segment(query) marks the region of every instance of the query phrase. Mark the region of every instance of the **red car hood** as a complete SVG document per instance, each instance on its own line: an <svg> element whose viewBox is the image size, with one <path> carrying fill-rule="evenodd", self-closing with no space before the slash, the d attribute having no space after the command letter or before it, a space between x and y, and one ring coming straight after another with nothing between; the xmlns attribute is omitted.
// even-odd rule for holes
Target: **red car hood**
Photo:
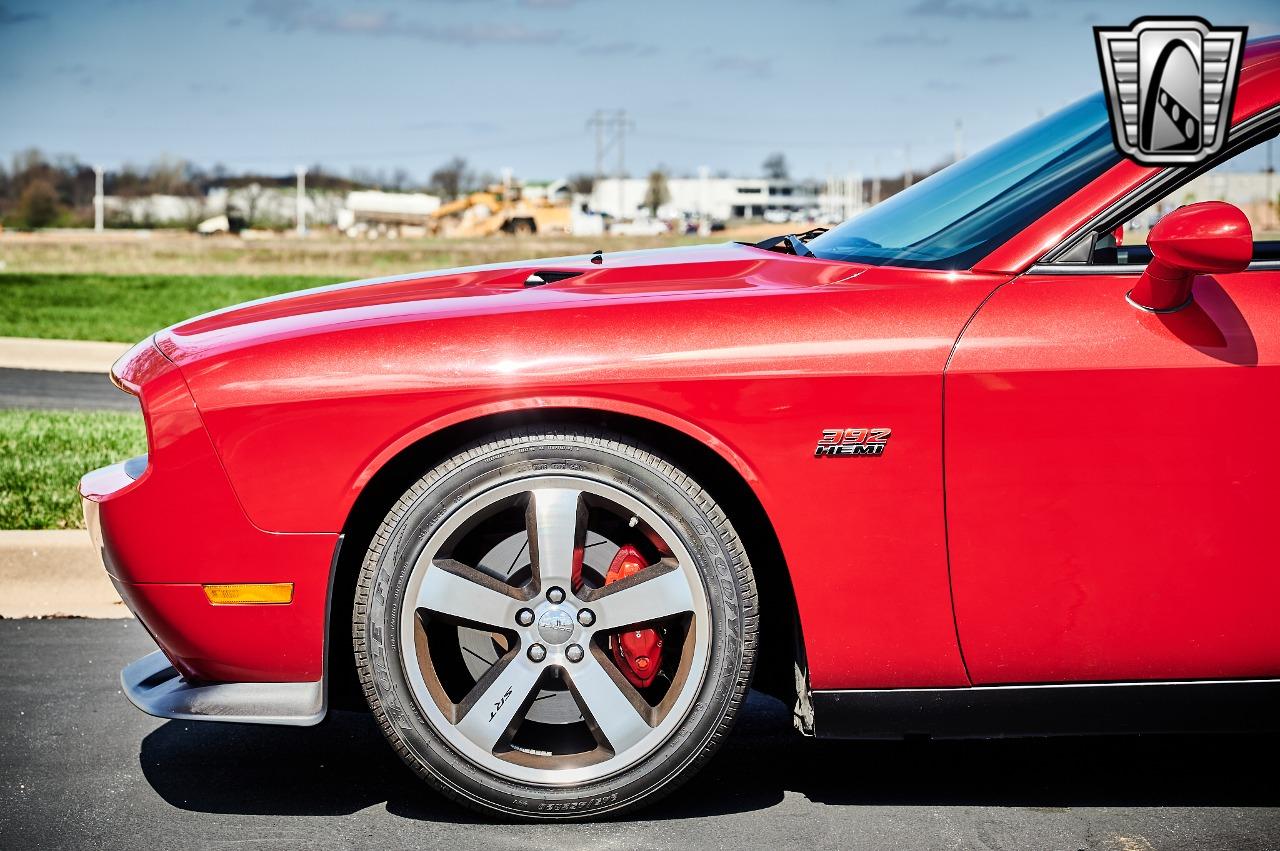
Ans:
<svg viewBox="0 0 1280 851"><path fill-rule="evenodd" d="M448 316L496 314L567 307L578 308L621 299L668 300L759 294L761 290L819 286L850 278L866 269L862 266L786 255L736 243L607 253L596 263L589 254L446 270L333 285L245 303L188 320L159 333L155 341L164 353L179 364L210 354L286 338L339 331L344 328L440 318ZM570 277L535 286L525 284L530 275L540 272L575 273Z"/></svg>

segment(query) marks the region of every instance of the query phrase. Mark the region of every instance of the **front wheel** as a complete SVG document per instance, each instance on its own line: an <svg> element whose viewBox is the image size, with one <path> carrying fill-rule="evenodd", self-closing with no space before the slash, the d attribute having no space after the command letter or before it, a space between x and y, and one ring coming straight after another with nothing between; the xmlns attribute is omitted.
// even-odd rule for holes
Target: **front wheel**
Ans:
<svg viewBox="0 0 1280 851"><path fill-rule="evenodd" d="M749 685L757 624L755 583L739 538L719 506L687 474L648 451L609 434L569 429L549 432L518 431L467 449L427 473L402 496L376 532L361 569L353 617L355 656L365 694L386 736L405 762L434 787L469 805L499 813L537 818L586 818L633 808L669 790L700 767L724 738Z"/></svg>

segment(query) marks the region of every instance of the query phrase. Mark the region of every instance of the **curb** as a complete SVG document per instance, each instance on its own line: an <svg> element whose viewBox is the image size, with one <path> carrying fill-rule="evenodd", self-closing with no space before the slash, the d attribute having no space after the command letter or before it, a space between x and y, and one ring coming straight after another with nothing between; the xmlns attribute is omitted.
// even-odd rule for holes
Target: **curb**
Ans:
<svg viewBox="0 0 1280 851"><path fill-rule="evenodd" d="M51 617L128 618L133 617L115 591L103 567L86 530L52 530L46 531L0 530L0 618Z"/></svg>
<svg viewBox="0 0 1280 851"><path fill-rule="evenodd" d="M113 363L132 347L126 343L11 337L0 337L0 368L39 370L69 372L107 373Z"/></svg>

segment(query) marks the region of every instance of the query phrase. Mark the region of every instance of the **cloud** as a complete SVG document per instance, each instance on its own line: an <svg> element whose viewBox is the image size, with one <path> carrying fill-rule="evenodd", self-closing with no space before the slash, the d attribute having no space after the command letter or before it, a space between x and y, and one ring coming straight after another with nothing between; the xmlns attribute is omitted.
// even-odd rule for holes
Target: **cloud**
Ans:
<svg viewBox="0 0 1280 851"><path fill-rule="evenodd" d="M600 56L613 56L648 57L658 53L659 49L656 45L631 41L616 41L600 43L589 43L580 48L579 52L585 55Z"/></svg>
<svg viewBox="0 0 1280 851"><path fill-rule="evenodd" d="M436 119L427 119L404 124L402 128L407 131L426 131L435 132L464 130L476 134L493 134L501 131L502 127L495 122L484 120L459 121Z"/></svg>
<svg viewBox="0 0 1280 851"><path fill-rule="evenodd" d="M992 2L982 2L978 0L919 0L919 2L907 9L907 13L913 15L959 19L1009 20L1030 18L1029 8L1024 3L1012 3L999 0Z"/></svg>
<svg viewBox="0 0 1280 851"><path fill-rule="evenodd" d="M229 93L233 90L228 83L219 81L218 82L208 81L197 81L188 83L187 88L188 92L194 95L220 95Z"/></svg>
<svg viewBox="0 0 1280 851"><path fill-rule="evenodd" d="M435 42L472 45L483 43L522 44L547 44L562 41L565 33L560 30L534 30L519 24L503 23L461 24L438 25L421 19L401 16L398 12L373 9L348 10L336 11L319 7L310 0L253 0L248 10L249 14L264 20L274 29L285 32L309 31L325 34L373 37L396 37Z"/></svg>
<svg viewBox="0 0 1280 851"><path fill-rule="evenodd" d="M46 14L42 12L16 12L11 10L7 4L0 3L0 27L14 26L37 21L47 18Z"/></svg>
<svg viewBox="0 0 1280 851"><path fill-rule="evenodd" d="M1004 65L1014 62L1016 57L1008 53L992 53L981 56L977 61L978 65L990 67Z"/></svg>
<svg viewBox="0 0 1280 851"><path fill-rule="evenodd" d="M711 70L722 71L758 78L765 78L773 75L772 62L769 58L741 55L726 55L715 58L710 64Z"/></svg>
<svg viewBox="0 0 1280 851"><path fill-rule="evenodd" d="M62 63L55 66L50 74L55 77L74 79L76 85L83 89L93 89L97 76L83 62Z"/></svg>
<svg viewBox="0 0 1280 851"><path fill-rule="evenodd" d="M926 89L937 92L950 93L964 90L965 86L953 80L929 79L924 84Z"/></svg>
<svg viewBox="0 0 1280 851"><path fill-rule="evenodd" d="M530 9L549 10L567 9L575 6L578 0L520 0L520 5Z"/></svg>
<svg viewBox="0 0 1280 851"><path fill-rule="evenodd" d="M871 42L875 45L897 47L935 47L945 45L950 42L949 37L920 32L887 32L880 35Z"/></svg>

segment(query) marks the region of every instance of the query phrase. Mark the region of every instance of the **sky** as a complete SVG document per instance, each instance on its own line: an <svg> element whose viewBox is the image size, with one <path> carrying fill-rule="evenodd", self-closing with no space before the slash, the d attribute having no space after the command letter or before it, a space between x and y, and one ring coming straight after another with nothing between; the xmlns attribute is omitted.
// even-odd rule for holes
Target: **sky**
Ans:
<svg viewBox="0 0 1280 851"><path fill-rule="evenodd" d="M405 168L417 182L452 155L464 156L474 168L536 181L595 170L595 135L587 123L596 109L626 109L625 168L636 175L661 166L677 176L699 169L755 176L769 152L784 151L794 177L901 172L905 162L918 169L950 157L959 142L966 153L979 149L1101 86L1091 26L1124 25L1142 14L1201 14L1217 25L1249 25L1251 37L1280 33L1280 2L1269 0L1133 3L1110 0L881 0L873 3L814 0L695 2L592 0L75 0L0 0L0 158L32 146L113 168L169 155L209 167L282 173L317 162L333 170ZM617 168L616 147L607 154L606 173Z"/></svg>

